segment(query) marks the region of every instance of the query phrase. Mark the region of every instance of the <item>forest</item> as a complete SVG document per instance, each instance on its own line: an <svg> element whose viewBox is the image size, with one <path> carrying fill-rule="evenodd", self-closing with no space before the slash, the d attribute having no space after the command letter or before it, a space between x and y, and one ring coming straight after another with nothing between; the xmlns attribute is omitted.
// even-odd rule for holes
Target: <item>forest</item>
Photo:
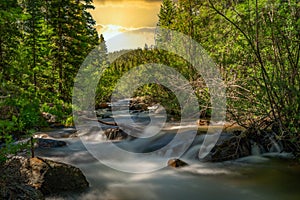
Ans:
<svg viewBox="0 0 300 200"><path fill-rule="evenodd" d="M49 125L41 114L44 112L57 116L57 121L64 126L73 126L72 105L72 94L74 79L85 58L95 47L106 55L97 64L108 66L98 85L95 99L96 107L109 101L114 87L120 77L129 70L136 66L148 63L160 63L173 67L189 80L198 98L202 118L209 118L211 110L210 97L202 77L197 74L189 62L178 56L146 45L144 49L126 50L119 52L107 53L104 37L96 32L95 23L89 11L93 7L92 0L1 0L0 5L0 143L0 161L5 161L7 156L16 153L22 148L28 148L28 144L24 146L15 144L16 140L29 137L38 130ZM163 0L159 15L158 27L183 33L202 45L215 62L226 85L226 95L227 101L226 120L235 122L246 129L245 134L261 138L263 131L270 130L276 133L276 139L283 142L285 149L299 158L300 152L300 98L299 94L300 80L300 2L296 0L217 0L181 0L177 2L170 0ZM135 97L146 97L153 103L159 102L165 106L168 113L176 119L180 114L180 108L173 94L166 88L158 84L149 84L137 89ZM164 40L171 35L157 35L156 41ZM119 57L110 64L109 59Z"/></svg>
<svg viewBox="0 0 300 200"><path fill-rule="evenodd" d="M0 0L0 170L10 169L4 164L12 157L24 152L36 162L46 163L45 168L50 171L52 166L57 166L53 162L34 157L35 141L44 139L32 138L36 133L43 130L70 128L72 133L75 123L74 107L75 78L89 55L93 57L92 67L104 70L95 90L94 110L107 108L110 103L116 86L121 78L136 67L158 62L160 67L167 66L179 72L188 82L197 97L198 108L192 108L200 111L199 122L203 120L209 122L212 117L212 110L216 109L211 100L211 89L203 76L199 74L191 61L194 55L191 46L186 49L182 48L182 42L173 43L176 33L184 34L189 40L201 45L201 49L212 59L226 89L226 122L242 128L237 131L238 135L212 149L216 158L210 158L212 162L227 161L254 154L254 145L259 144L270 151L274 145L278 151L292 154L294 165L299 166L300 148L300 1L293 0L162 0L158 20L157 27L168 31L157 31L155 37L155 45L134 49L125 49L114 52L108 52L105 38L96 31L96 23L89 11L95 8L92 0ZM132 106L133 110L143 113L151 106L159 104L163 106L167 114L167 121L173 123L180 121L182 114L180 101L171 89L158 82L140 85L130 97L140 102ZM0 177L0 186L6 186L13 191L17 185L7 183L12 173ZM118 128L112 133L104 132L108 139L128 137ZM170 160L167 165L176 167L188 165L180 160ZM164 50L158 46L165 44L177 50L178 54ZM179 53L190 53L190 59L184 59ZM84 177L84 182L78 182L79 186L85 188L88 184ZM158 144L150 143L150 149L161 145L158 138ZM43 199L38 192L36 197L32 196L28 199ZM88 177L94 178L89 169L85 171ZM88 77L84 82L98 81ZM42 193L47 195L50 190L42 189ZM186 90L188 86L182 85L179 90ZM205 68L208 75L214 69ZM173 77L174 86L180 80ZM0 194L7 195L7 191L1 189ZM53 151L46 146L46 154ZM147 145L138 146L138 152L142 152L141 148ZM77 157L79 164L84 157ZM78 174L73 177L84 176L75 170ZM169 180L172 176L167 175L164 179ZM67 145L78 145L75 141ZM165 135L161 134L160 139L164 140ZM198 130L198 138L203 133ZM66 145L63 140L58 145ZM71 149L63 149L69 154ZM31 191L25 187L20 190ZM103 122L109 125L117 123ZM163 184L165 180L155 183Z"/></svg>
<svg viewBox="0 0 300 200"><path fill-rule="evenodd" d="M1 12L0 27L0 72L1 85L0 89L1 119L0 123L1 131L0 137L2 145L5 144L0 153L1 160L5 159L5 155L13 152L18 149L9 145L25 135L28 136L40 128L47 125L46 121L42 119L41 112L49 112L57 116L62 123L70 125L72 115L71 96L73 81L79 67L89 52L99 44L100 40L94 27L95 23L88 10L93 8L92 1L88 0L84 1L79 1L59 0L55 1L33 0L31 1L5 0L0 3Z"/></svg>

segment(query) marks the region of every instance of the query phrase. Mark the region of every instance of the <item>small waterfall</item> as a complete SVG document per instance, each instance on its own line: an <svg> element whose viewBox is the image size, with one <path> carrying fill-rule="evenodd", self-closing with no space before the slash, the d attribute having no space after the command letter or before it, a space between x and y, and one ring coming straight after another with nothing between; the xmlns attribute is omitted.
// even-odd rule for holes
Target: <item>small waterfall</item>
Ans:
<svg viewBox="0 0 300 200"><path fill-rule="evenodd" d="M255 156L260 155L261 155L261 149L259 145L255 142L252 141L251 148L251 155L257 155Z"/></svg>

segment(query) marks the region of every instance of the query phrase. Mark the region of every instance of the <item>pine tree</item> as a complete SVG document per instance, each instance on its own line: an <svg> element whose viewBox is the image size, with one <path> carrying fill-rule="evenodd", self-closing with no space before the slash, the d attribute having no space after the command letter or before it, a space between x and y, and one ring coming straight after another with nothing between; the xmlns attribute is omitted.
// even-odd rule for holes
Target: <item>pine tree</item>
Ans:
<svg viewBox="0 0 300 200"><path fill-rule="evenodd" d="M103 34L101 34L99 40L100 45L98 47L101 53L101 57L103 57L103 61L107 63L108 63L108 57L107 53L108 53L106 42L104 38Z"/></svg>
<svg viewBox="0 0 300 200"><path fill-rule="evenodd" d="M176 10L174 2L171 0L163 0L158 17L159 17L158 27L159 26L168 28L172 27L171 26L174 22L176 14L177 13Z"/></svg>
<svg viewBox="0 0 300 200"><path fill-rule="evenodd" d="M171 36L169 31L167 31L167 29L171 29L171 30L175 27L173 26L176 19L177 10L173 1L171 0L163 0L160 10L159 15L158 13L159 20L157 25L164 30L159 30L156 35L156 42L157 44L163 42L165 42L169 40Z"/></svg>
<svg viewBox="0 0 300 200"><path fill-rule="evenodd" d="M43 27L45 26L45 20L44 15L46 14L41 11L45 7L42 0L24 0L24 12L27 16L23 26L24 36L23 35L24 41L24 45L20 47L23 49L23 54L26 54L28 65L28 70L30 71L31 83L33 85L35 93L42 88L41 88L46 83L39 79L44 76L47 69L45 66L46 52L45 54L46 47L48 48L50 47L46 45L47 41L46 34L43 32L46 31Z"/></svg>
<svg viewBox="0 0 300 200"><path fill-rule="evenodd" d="M0 78L2 81L7 80L14 82L18 78L17 71L13 64L14 59L17 58L17 52L18 46L21 36L19 27L21 18L21 9L18 4L17 0L1 0L0 3Z"/></svg>
<svg viewBox="0 0 300 200"><path fill-rule="evenodd" d="M90 0L81 1L75 0L55 0L50 2L49 3L49 11L48 20L50 25L54 31L50 38L54 41L53 48L53 52L54 70L58 79L58 91L61 98L65 100L70 100L71 94L71 89L73 85L73 80L81 64L87 55L99 42L97 33L94 27L95 23L87 9L93 8Z"/></svg>

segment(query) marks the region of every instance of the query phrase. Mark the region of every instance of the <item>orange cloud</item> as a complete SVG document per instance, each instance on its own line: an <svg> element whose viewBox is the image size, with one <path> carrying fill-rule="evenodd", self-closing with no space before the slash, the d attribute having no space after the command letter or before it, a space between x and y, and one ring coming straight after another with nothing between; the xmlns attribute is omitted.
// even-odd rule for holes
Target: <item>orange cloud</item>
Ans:
<svg viewBox="0 0 300 200"><path fill-rule="evenodd" d="M126 27L133 27L152 26L156 26L158 19L157 15L159 11L161 3L161 0L153 0L155 1L147 0L125 0L127 1L119 0L94 0L94 4L96 8L90 11L92 15L98 24L114 24Z"/></svg>

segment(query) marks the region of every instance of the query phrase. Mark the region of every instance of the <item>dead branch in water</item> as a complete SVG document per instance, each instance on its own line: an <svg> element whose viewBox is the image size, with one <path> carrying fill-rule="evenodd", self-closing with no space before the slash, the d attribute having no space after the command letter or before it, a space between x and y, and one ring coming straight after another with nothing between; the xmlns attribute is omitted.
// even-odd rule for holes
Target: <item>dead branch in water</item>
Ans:
<svg viewBox="0 0 300 200"><path fill-rule="evenodd" d="M100 123L107 125L116 126L117 126L119 125L115 122L106 122L98 119L97 121Z"/></svg>

